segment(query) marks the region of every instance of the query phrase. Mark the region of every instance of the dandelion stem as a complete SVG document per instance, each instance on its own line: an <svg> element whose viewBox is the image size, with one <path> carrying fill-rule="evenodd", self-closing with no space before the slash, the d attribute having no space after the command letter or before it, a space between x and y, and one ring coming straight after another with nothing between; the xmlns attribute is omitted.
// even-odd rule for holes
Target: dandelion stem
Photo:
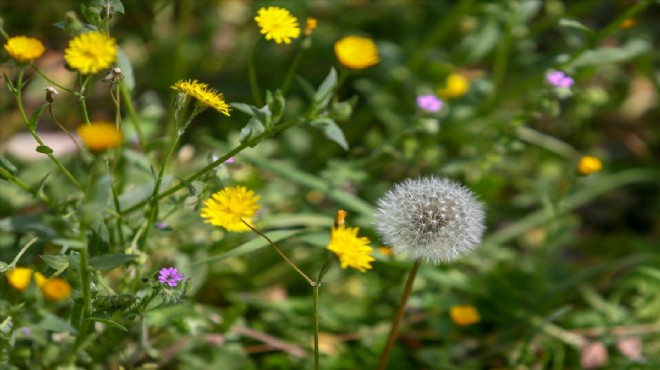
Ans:
<svg viewBox="0 0 660 370"><path fill-rule="evenodd" d="M413 283L420 265L420 260L416 260L413 265L409 273L401 299L393 321L392 323L387 341L379 360L378 370L383 370L386 368L395 341L398 335L399 328L403 318L408 299L410 296L412 291Z"/></svg>
<svg viewBox="0 0 660 370"><path fill-rule="evenodd" d="M287 257L277 245L276 243L271 240L268 236L259 231L247 222L245 220L241 220L246 226L269 242L280 256L313 287L314 287L318 284L310 278L292 261Z"/></svg>

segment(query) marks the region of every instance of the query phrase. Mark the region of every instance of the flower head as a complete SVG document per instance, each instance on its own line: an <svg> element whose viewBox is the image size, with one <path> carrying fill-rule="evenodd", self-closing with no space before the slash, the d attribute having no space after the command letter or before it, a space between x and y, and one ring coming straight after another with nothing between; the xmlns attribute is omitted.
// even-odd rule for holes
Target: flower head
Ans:
<svg viewBox="0 0 660 370"><path fill-rule="evenodd" d="M30 268L18 267L13 269L6 272L6 275L10 285L18 290L23 291L27 288L34 275L36 287L42 287L46 279L41 273L37 272Z"/></svg>
<svg viewBox="0 0 660 370"><path fill-rule="evenodd" d="M66 280L59 278L51 278L46 280L42 287L42 292L45 298L49 300L55 301L59 301L68 298L71 294L72 289L70 285Z"/></svg>
<svg viewBox="0 0 660 370"><path fill-rule="evenodd" d="M441 98L450 99L455 99L461 97L466 94L470 87L470 83L468 79L462 75L454 73L448 76L445 83L445 87L437 89L437 93Z"/></svg>
<svg viewBox="0 0 660 370"><path fill-rule="evenodd" d="M284 43L289 44L291 40L299 37L301 31L297 19L286 9L275 7L269 7L267 8L260 8L258 11L258 15L254 18L260 29L261 34L265 35L266 40L274 40L277 44Z"/></svg>
<svg viewBox="0 0 660 370"><path fill-rule="evenodd" d="M107 122L93 122L95 123L81 125L77 130L79 136L84 144L93 151L103 151L112 148L118 147L122 141L122 133L116 128L115 124Z"/></svg>
<svg viewBox="0 0 660 370"><path fill-rule="evenodd" d="M585 175L589 175L599 171L602 169L602 162L598 158L591 156L584 156L580 158L578 165L578 170L580 174Z"/></svg>
<svg viewBox="0 0 660 370"><path fill-rule="evenodd" d="M64 57L69 66L80 71L82 74L94 74L104 69L108 68L116 61L117 49L115 39L111 38L100 32L90 32L80 34L73 38L69 43L64 52Z"/></svg>
<svg viewBox="0 0 660 370"><path fill-rule="evenodd" d="M224 99L223 94L214 89L209 87L207 84L198 82L197 80L180 80L173 85L172 88L188 96L195 98L198 103L205 107L210 107L225 115L229 116L229 106Z"/></svg>
<svg viewBox="0 0 660 370"><path fill-rule="evenodd" d="M45 51L44 45L37 39L24 36L16 36L8 39L4 46L4 48L11 57L17 61L22 63L29 62L40 57Z"/></svg>
<svg viewBox="0 0 660 370"><path fill-rule="evenodd" d="M371 39L357 36L347 36L335 42L334 47L335 53L340 63L345 66L352 69L362 69L370 67L380 62L377 46Z"/></svg>
<svg viewBox="0 0 660 370"><path fill-rule="evenodd" d="M315 28L316 30L318 22L317 19L313 18L307 18L306 21L306 26L304 31L304 35L307 36L311 35L311 34Z"/></svg>
<svg viewBox="0 0 660 370"><path fill-rule="evenodd" d="M429 112L435 113L441 110L443 106L443 102L434 95L432 93L427 95L422 95L417 97L417 104L420 109Z"/></svg>
<svg viewBox="0 0 660 370"><path fill-rule="evenodd" d="M444 262L451 262L468 253L480 243L484 228L484 213L483 206L470 191L454 181L432 177L409 179L396 185L379 199L376 216L376 228L386 244L392 246L396 254L407 254L414 260L422 259L437 264Z"/></svg>
<svg viewBox="0 0 660 370"><path fill-rule="evenodd" d="M561 71L554 71L546 75L546 81L551 85L555 87L562 88L570 88L574 84L574 80Z"/></svg>
<svg viewBox="0 0 660 370"><path fill-rule="evenodd" d="M240 232L251 230L245 223L252 224L252 218L260 208L258 203L259 197L253 191L241 186L225 188L213 194L212 197L206 200L201 212L201 216L205 219L205 223L223 227L229 231Z"/></svg>
<svg viewBox="0 0 660 370"><path fill-rule="evenodd" d="M461 326L466 326L474 324L480 322L480 316L478 312L475 307L468 305L456 305L450 308L450 315L455 324Z"/></svg>
<svg viewBox="0 0 660 370"><path fill-rule="evenodd" d="M372 268L371 264L375 259L370 255L373 250L369 245L370 241L367 237L357 237L359 228L347 228L343 226L339 226L332 229L330 240L327 249L333 252L339 259L342 270L348 267L354 268L362 272Z"/></svg>
<svg viewBox="0 0 660 370"><path fill-rule="evenodd" d="M168 268L162 268L159 272L158 280L162 283L167 284L171 287L176 287L179 281L181 281L184 279L184 275L178 272L177 268L172 267Z"/></svg>

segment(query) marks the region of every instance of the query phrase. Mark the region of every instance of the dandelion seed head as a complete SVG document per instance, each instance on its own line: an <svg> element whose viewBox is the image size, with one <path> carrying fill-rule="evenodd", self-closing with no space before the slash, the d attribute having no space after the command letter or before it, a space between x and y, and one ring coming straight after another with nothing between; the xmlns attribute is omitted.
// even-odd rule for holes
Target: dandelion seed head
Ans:
<svg viewBox="0 0 660 370"><path fill-rule="evenodd" d="M484 228L484 219L485 215L482 204L478 201L473 193L456 182L450 180L433 177L408 179L396 185L379 200L376 215L376 228L386 244L392 246L396 254L404 254L415 260L423 260L436 264L454 261L472 250L480 243Z"/></svg>

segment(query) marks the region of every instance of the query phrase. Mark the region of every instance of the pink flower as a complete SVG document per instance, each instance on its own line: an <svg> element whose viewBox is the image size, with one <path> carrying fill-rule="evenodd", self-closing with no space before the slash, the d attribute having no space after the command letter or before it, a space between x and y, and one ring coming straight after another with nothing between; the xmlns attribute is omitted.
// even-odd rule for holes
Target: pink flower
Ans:
<svg viewBox="0 0 660 370"><path fill-rule="evenodd" d="M183 280L184 276L183 274L179 273L177 269L173 267L168 268L162 268L159 272L158 280L162 283L167 283L171 288L177 286L178 282Z"/></svg>
<svg viewBox="0 0 660 370"><path fill-rule="evenodd" d="M418 107L422 110L433 113L437 112L443 108L443 102L433 94L424 95L418 96L416 100Z"/></svg>
<svg viewBox="0 0 660 370"><path fill-rule="evenodd" d="M547 74L546 79L548 83L556 87L566 88L570 88L574 84L574 80L563 72L559 71L555 71Z"/></svg>

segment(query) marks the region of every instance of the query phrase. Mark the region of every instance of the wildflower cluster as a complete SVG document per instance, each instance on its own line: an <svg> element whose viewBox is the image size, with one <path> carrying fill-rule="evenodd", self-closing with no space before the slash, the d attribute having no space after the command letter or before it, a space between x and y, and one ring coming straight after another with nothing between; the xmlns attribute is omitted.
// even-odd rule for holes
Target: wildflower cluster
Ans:
<svg viewBox="0 0 660 370"><path fill-rule="evenodd" d="M29 268L23 267L19 267L7 271L6 274L9 284L16 289L21 291L25 291L33 278L36 287L40 289L46 299L53 301L59 301L67 299L71 294L72 289L69 283L63 279L54 277L52 278L46 278L44 275Z"/></svg>

